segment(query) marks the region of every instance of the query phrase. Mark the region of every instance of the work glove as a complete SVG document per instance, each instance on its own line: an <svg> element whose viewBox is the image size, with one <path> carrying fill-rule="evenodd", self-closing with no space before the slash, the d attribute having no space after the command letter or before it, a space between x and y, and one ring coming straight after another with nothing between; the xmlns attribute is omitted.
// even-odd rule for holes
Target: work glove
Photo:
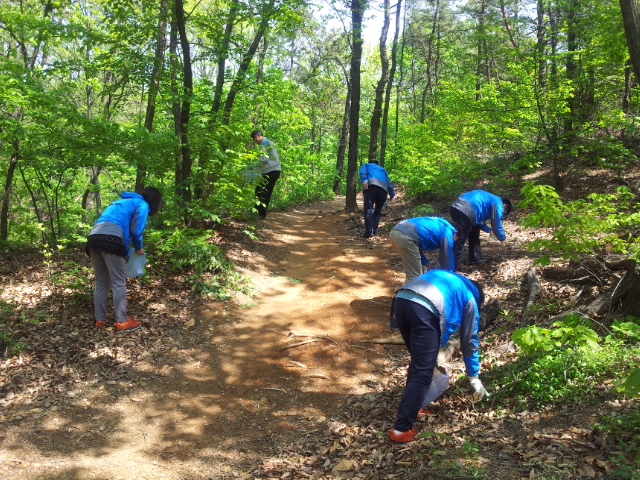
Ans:
<svg viewBox="0 0 640 480"><path fill-rule="evenodd" d="M482 400L485 396L489 398L489 394L478 377L476 376L470 376L469 378L471 386L474 390L473 399L474 402L478 402Z"/></svg>
<svg viewBox="0 0 640 480"><path fill-rule="evenodd" d="M497 236L496 235L493 231L493 229L490 233L490 237L493 239L497 240Z"/></svg>

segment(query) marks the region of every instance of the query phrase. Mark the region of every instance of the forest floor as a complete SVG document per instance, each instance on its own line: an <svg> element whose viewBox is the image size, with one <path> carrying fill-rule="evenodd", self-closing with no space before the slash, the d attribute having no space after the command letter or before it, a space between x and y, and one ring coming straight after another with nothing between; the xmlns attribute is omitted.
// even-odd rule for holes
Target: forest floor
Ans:
<svg viewBox="0 0 640 480"><path fill-rule="evenodd" d="M344 198L270 213L268 219L257 224L254 241L242 232L244 225L228 224L223 233L227 256L250 278L257 293L219 301L194 296L182 275L149 275L129 282L129 311L143 321L143 329L129 333L93 327L91 297L55 282L69 267L60 259L49 269L37 252L0 253L0 326L25 346L21 352L0 357L0 479L167 479L342 478L346 479L481 478L493 479L610 478L615 447L598 436L593 424L604 415L637 409L637 402L618 399L610 393L611 385L602 385L604 401L585 401L538 410L527 409L506 395L474 404L461 360L454 357L450 388L415 425L421 437L409 444L390 444L385 431L392 426L409 358L404 346L373 342L400 336L387 328L392 293L405 282L399 257L388 242L388 230L404 217L410 205L401 196L386 209L379 235L369 240L360 238L362 218L344 214ZM502 383L497 368L514 360L517 354L509 335L519 324L525 289L523 279L535 256L521 247L536 233L517 224L523 214L516 211L504 224L509 239L504 245L483 235L483 254L491 261L465 273L484 284L486 296L502 300L502 312L481 339L485 386L493 393ZM574 294L568 286L546 284L545 296L559 303ZM438 214L448 217L448 202L431 202ZM87 269L89 262L80 251L75 259Z"/></svg>

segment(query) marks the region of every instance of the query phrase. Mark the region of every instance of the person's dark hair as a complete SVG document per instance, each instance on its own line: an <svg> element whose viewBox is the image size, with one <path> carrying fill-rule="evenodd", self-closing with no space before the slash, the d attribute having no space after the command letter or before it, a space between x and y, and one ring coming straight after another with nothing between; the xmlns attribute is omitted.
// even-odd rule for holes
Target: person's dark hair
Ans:
<svg viewBox="0 0 640 480"><path fill-rule="evenodd" d="M501 198L504 206L504 216L508 215L512 210L512 203L508 198L504 197Z"/></svg>
<svg viewBox="0 0 640 480"><path fill-rule="evenodd" d="M379 164L378 160L376 159L372 159L368 161L368 163L372 163Z"/></svg>
<svg viewBox="0 0 640 480"><path fill-rule="evenodd" d="M481 284L474 280L469 279L477 289L479 293L479 297L477 302L478 308L479 309L481 308L484 303L485 298L483 288Z"/></svg>
<svg viewBox="0 0 640 480"><path fill-rule="evenodd" d="M162 198L162 194L157 188L153 187L144 187L136 192L144 198L144 199L149 205L150 210L149 215L153 216L157 214L161 208L163 203Z"/></svg>
<svg viewBox="0 0 640 480"><path fill-rule="evenodd" d="M253 130L250 135L252 139L256 137L257 136L263 136L263 134L261 130L257 129L255 130Z"/></svg>

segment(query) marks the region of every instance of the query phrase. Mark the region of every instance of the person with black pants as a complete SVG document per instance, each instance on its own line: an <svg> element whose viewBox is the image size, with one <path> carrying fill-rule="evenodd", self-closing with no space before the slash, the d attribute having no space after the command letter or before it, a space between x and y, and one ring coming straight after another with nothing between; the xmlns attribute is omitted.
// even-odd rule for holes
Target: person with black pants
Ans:
<svg viewBox="0 0 640 480"><path fill-rule="evenodd" d="M281 174L281 166L279 156L274 143L263 136L262 131L258 130L251 131L251 137L258 146L259 152L259 163L258 172L262 177L258 183L255 190L255 194L259 202L256 206L258 217L262 219L266 218L267 210L275 185Z"/></svg>
<svg viewBox="0 0 640 480"><path fill-rule="evenodd" d="M502 218L510 213L512 208L511 201L507 198L502 198L482 190L475 190L462 194L450 207L450 213L452 220L458 225L458 239L454 241L453 251L455 262L455 270L458 271L460 267L460 259L465 243L469 240L469 264L474 265L482 262L480 243L480 230L491 234L501 242L507 240L502 224ZM491 223L491 228L485 224L488 219Z"/></svg>

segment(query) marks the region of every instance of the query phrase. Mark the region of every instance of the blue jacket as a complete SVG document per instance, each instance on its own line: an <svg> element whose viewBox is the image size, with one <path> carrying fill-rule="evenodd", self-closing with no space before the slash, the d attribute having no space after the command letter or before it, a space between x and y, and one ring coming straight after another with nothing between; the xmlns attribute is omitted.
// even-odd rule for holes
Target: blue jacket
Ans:
<svg viewBox="0 0 640 480"><path fill-rule="evenodd" d="M464 213L468 216L474 226L479 225L482 230L488 233L494 232L499 241L504 241L506 237L501 221L503 214L503 203L501 198L488 192L481 190L476 190L464 193L450 206ZM485 224L487 220L491 220L491 228Z"/></svg>
<svg viewBox="0 0 640 480"><path fill-rule="evenodd" d="M130 192L123 192L120 199L113 202L106 208L96 222L91 233L99 229L99 224L107 222L117 225L122 231L122 237L127 248L131 242L135 250L142 249L142 236L147 220L149 212L149 206L142 196L136 193Z"/></svg>
<svg viewBox="0 0 640 480"><path fill-rule="evenodd" d="M478 332L480 317L478 305L479 293L477 289L470 280L459 274L443 270L435 269L427 272L403 285L400 289L410 290L428 299L436 309L440 318L441 336L441 348L445 345L453 333L460 329L460 342L467 375L476 377L480 371L478 343ZM392 305L390 324L391 328L396 328L397 324Z"/></svg>
<svg viewBox="0 0 640 480"><path fill-rule="evenodd" d="M439 260L441 269L454 270L454 261L453 248L455 229L449 222L442 218L436 217L418 217L405 220L397 224L394 228L400 231L416 242L420 250L421 261L422 265L428 264L428 260L423 253L425 251L439 250Z"/></svg>
<svg viewBox="0 0 640 480"><path fill-rule="evenodd" d="M368 181L368 185L375 185L381 187L390 194L390 198L394 198L395 194L394 188L390 179L385 169L377 164L375 163L365 163L360 168L360 175L361 183Z"/></svg>

